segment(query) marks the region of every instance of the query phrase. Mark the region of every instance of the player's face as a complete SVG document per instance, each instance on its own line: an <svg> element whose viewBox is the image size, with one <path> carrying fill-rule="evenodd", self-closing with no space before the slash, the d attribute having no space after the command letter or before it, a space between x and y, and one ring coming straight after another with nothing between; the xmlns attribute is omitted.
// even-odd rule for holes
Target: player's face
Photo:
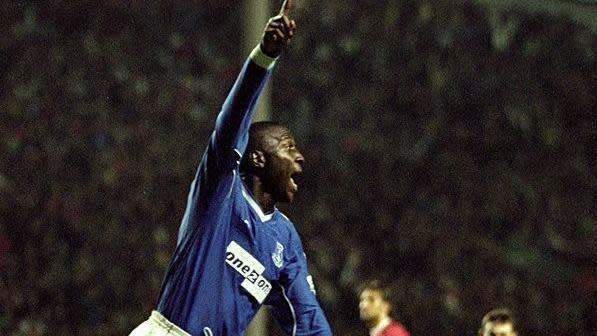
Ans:
<svg viewBox="0 0 597 336"><path fill-rule="evenodd" d="M389 303L385 301L379 291L366 289L360 295L359 311L360 313L360 318L365 322L374 325L378 323L389 314Z"/></svg>
<svg viewBox="0 0 597 336"><path fill-rule="evenodd" d="M481 336L516 336L516 332L514 330L512 323L508 322L504 323L492 322L488 322L485 326L483 332Z"/></svg>
<svg viewBox="0 0 597 336"><path fill-rule="evenodd" d="M272 130L269 135L270 141L270 147L266 154L265 182L269 192L271 192L275 200L281 202L289 202L293 200L295 194L298 190L298 186L293 177L301 173L304 160L303 156L298 149L295 140L288 129L280 127Z"/></svg>

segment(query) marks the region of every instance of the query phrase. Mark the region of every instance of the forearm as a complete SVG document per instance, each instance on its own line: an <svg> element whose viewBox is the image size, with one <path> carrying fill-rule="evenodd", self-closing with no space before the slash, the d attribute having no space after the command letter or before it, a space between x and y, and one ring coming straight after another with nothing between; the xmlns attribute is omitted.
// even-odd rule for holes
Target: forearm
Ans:
<svg viewBox="0 0 597 336"><path fill-rule="evenodd" d="M266 25L259 45L255 48L246 62L225 102L216 122L216 126L211 145L216 149L229 150L235 151L239 160L247 146L248 131L252 118L257 100L278 56L289 46L296 29L296 22L288 17L293 0L285 0L278 15L271 18Z"/></svg>
<svg viewBox="0 0 597 336"><path fill-rule="evenodd" d="M246 146L248 130L252 119L257 101L270 74L271 70L275 64L276 59L268 56L264 54L258 45L253 51L245 63L237 79L223 105L220 113L217 119L214 133L213 144L216 148L226 151L236 150L242 154Z"/></svg>

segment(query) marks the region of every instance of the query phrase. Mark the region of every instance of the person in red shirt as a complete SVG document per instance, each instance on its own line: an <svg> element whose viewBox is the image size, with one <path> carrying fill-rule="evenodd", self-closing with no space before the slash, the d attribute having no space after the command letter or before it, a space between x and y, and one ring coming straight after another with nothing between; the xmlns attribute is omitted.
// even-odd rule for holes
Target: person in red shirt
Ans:
<svg viewBox="0 0 597 336"><path fill-rule="evenodd" d="M410 336L410 334L402 324L391 318L391 314L392 306L390 298L389 288L377 280L366 282L361 288L359 298L359 311L361 320L366 324L369 329L369 336Z"/></svg>

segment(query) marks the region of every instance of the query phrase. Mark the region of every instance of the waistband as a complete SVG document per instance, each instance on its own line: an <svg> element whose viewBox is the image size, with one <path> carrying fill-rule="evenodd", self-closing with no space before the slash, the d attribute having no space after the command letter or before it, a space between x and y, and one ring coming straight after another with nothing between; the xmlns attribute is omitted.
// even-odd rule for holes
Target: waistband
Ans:
<svg viewBox="0 0 597 336"><path fill-rule="evenodd" d="M159 312L154 310L151 315L149 319L151 320L166 330L171 334L177 336L192 336L170 321Z"/></svg>

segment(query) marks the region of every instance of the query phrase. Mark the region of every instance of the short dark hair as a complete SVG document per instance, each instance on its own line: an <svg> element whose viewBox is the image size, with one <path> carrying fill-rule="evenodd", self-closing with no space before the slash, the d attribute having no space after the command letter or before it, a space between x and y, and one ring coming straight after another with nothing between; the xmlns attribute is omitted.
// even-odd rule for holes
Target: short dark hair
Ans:
<svg viewBox="0 0 597 336"><path fill-rule="evenodd" d="M270 121L262 121L258 122L254 122L250 127L249 132L249 137L247 147L245 151L246 154L256 150L260 150L263 151L265 146L265 140L267 133L271 130L275 128L286 128L288 127L278 122ZM250 162L248 156L243 156L241 160L241 164L240 168L241 172L245 172L250 171L251 167Z"/></svg>
<svg viewBox="0 0 597 336"><path fill-rule="evenodd" d="M389 285L381 280L377 279L373 279L367 281L360 285L358 291L359 295L363 293L363 291L368 290L376 291L380 293L383 300L391 303L392 291Z"/></svg>
<svg viewBox="0 0 597 336"><path fill-rule="evenodd" d="M481 326L480 330L483 331L487 323L492 323L496 322L501 324L502 323L511 323L513 327L513 330L516 330L514 320L513 314L509 309L505 308L497 308L499 309L494 309L486 313L482 319Z"/></svg>

